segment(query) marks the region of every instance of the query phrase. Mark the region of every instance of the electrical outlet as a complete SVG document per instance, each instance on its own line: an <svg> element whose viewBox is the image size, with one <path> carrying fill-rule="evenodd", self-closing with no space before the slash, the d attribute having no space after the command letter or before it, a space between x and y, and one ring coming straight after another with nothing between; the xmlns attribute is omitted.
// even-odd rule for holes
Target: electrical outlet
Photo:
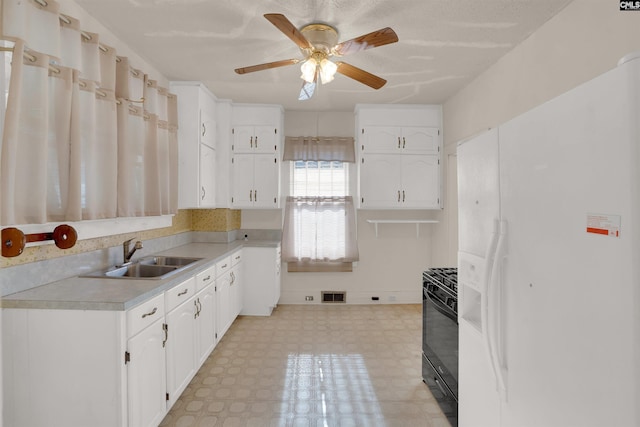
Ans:
<svg viewBox="0 0 640 427"><path fill-rule="evenodd" d="M314 297L312 296L306 296L305 299L305 301L313 301L314 299Z"/></svg>

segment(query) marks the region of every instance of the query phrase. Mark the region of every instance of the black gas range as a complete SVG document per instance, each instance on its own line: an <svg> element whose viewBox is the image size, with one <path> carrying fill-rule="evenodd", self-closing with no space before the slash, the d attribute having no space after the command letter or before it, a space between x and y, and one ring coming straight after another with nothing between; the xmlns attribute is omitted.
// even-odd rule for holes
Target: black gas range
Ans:
<svg viewBox="0 0 640 427"><path fill-rule="evenodd" d="M457 427L458 383L458 333L457 310L457 268L432 268L423 272L423 357L422 370L423 380L428 386L452 425Z"/></svg>

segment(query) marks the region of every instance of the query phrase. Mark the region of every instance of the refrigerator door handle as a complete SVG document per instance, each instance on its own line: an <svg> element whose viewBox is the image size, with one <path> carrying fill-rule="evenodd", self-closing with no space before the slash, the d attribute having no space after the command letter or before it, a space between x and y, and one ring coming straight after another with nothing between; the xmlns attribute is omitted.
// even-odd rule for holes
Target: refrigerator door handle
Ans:
<svg viewBox="0 0 640 427"><path fill-rule="evenodd" d="M492 373L497 382L498 375L496 371L496 366L493 357L492 346L488 329L489 327L489 310L493 308L490 306L488 297L490 284L493 280L494 266L494 261L499 237L500 221L496 218L493 222L493 229L485 255L485 269L484 267L485 276L481 284L481 295L480 308L482 337L484 342L484 348L491 367Z"/></svg>
<svg viewBox="0 0 640 427"><path fill-rule="evenodd" d="M491 279L488 284L487 292L488 290L487 300L489 304L489 309L487 315L488 324L486 330L490 353L490 358L496 379L497 389L503 400L507 401L506 374L506 366L503 360L504 350L504 336L500 333L503 329L502 324L505 320L503 313L502 290L503 283L502 276L502 267L504 259L506 256L506 244L507 222L503 220L500 223L500 232L497 243L491 271Z"/></svg>

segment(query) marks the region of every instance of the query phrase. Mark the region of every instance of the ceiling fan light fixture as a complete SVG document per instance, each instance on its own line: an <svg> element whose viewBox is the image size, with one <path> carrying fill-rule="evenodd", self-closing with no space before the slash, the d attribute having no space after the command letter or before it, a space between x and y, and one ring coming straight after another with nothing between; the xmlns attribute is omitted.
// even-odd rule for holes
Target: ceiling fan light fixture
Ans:
<svg viewBox="0 0 640 427"><path fill-rule="evenodd" d="M326 58L320 62L320 75L322 83L323 84L329 83L334 79L338 66L333 62Z"/></svg>
<svg viewBox="0 0 640 427"><path fill-rule="evenodd" d="M310 58L303 62L301 66L301 71L302 73L301 78L308 83L312 83L314 81L316 73L316 69L318 64L314 58Z"/></svg>

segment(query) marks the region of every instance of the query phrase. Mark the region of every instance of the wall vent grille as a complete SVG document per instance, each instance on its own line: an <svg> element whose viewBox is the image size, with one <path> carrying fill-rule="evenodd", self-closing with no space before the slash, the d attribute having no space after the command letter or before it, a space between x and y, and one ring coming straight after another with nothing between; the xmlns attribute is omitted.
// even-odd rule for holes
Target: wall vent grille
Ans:
<svg viewBox="0 0 640 427"><path fill-rule="evenodd" d="M346 291L321 291L321 297L322 303L346 303Z"/></svg>

